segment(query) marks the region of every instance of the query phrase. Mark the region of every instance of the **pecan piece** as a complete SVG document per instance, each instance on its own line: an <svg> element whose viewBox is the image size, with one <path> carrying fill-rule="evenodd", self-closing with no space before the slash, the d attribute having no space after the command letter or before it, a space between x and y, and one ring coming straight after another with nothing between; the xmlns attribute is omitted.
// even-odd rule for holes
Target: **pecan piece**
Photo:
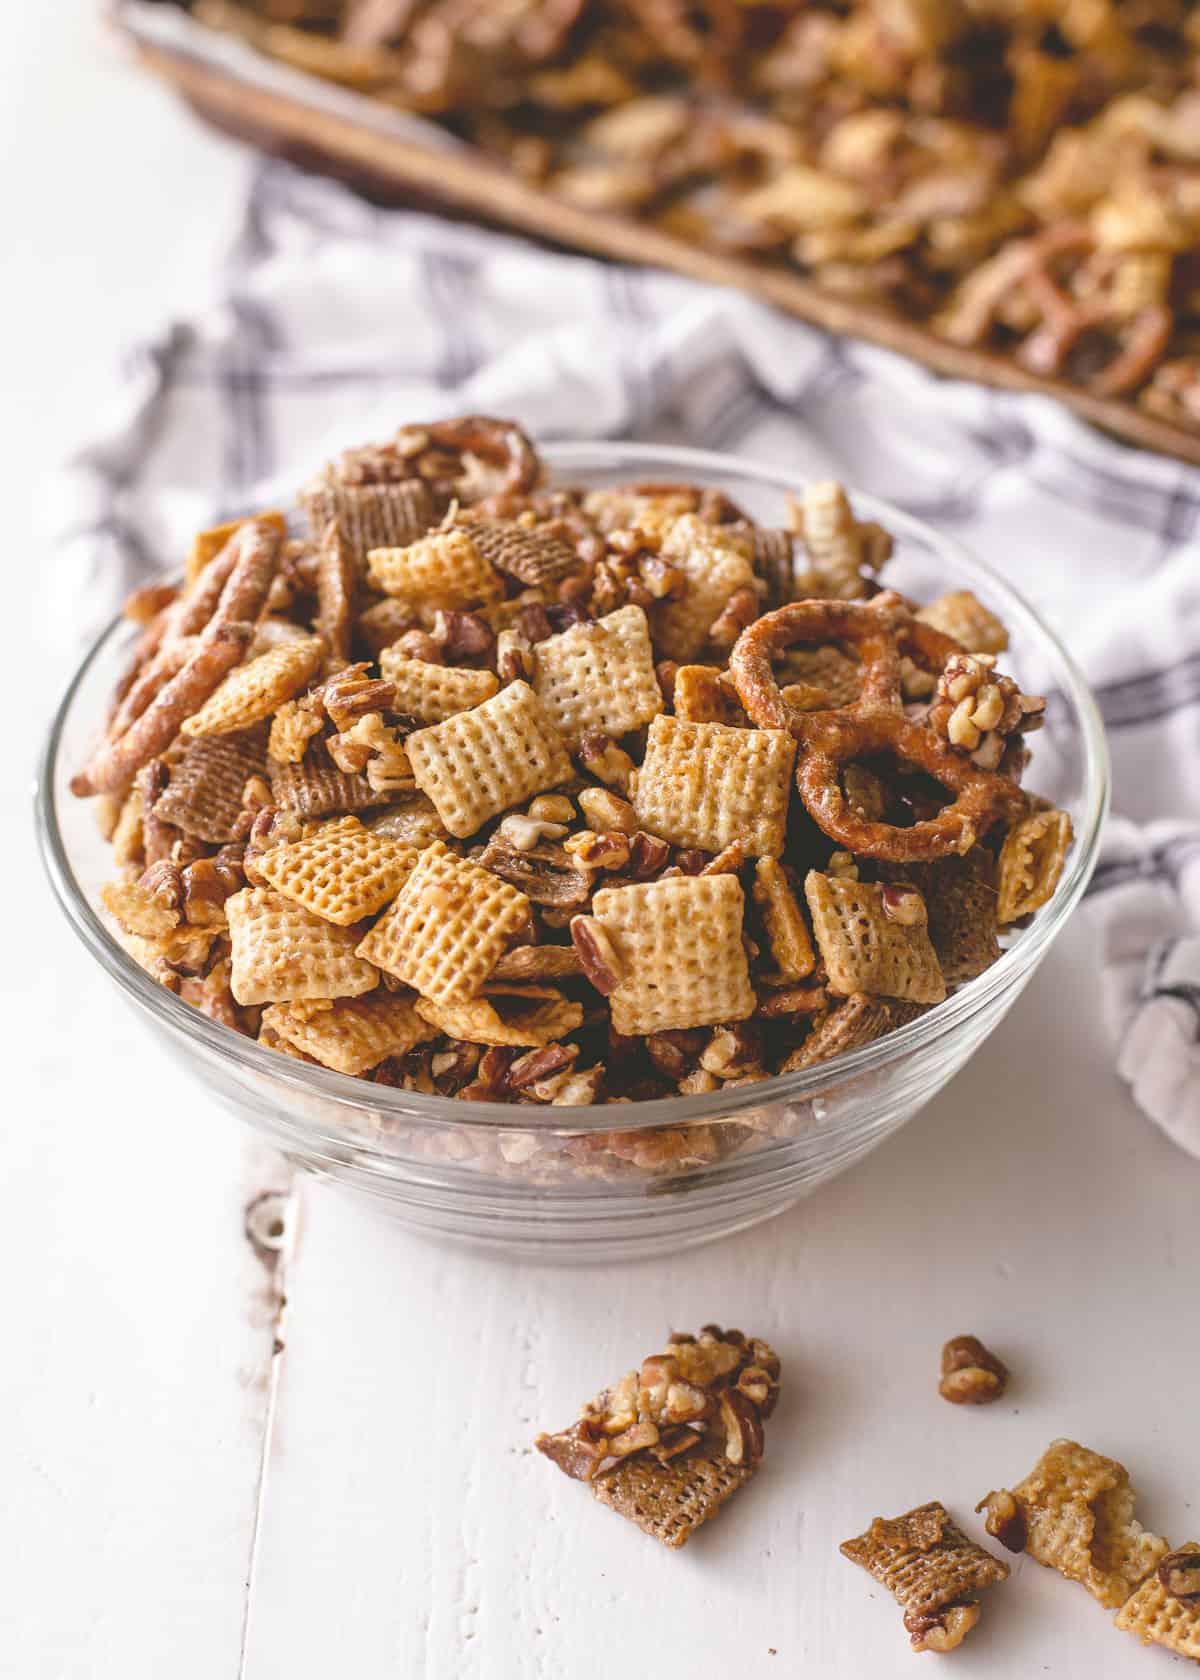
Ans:
<svg viewBox="0 0 1200 1680"><path fill-rule="evenodd" d="M944 1345L941 1357L940 1396L956 1404L986 1404L1000 1397L1006 1387L1009 1373L1003 1363L974 1336L965 1335L953 1338Z"/></svg>
<svg viewBox="0 0 1200 1680"><path fill-rule="evenodd" d="M578 1045L555 1044L525 1054L513 1062L508 1070L507 1083L510 1090L519 1090L563 1071L570 1066L578 1054Z"/></svg>
<svg viewBox="0 0 1200 1680"><path fill-rule="evenodd" d="M621 966L606 932L591 916L574 916L570 924L571 938L579 958L584 975L601 995L609 996L621 981Z"/></svg>
<svg viewBox="0 0 1200 1680"><path fill-rule="evenodd" d="M433 639L441 648L444 659L452 663L486 657L496 642L495 634L485 620L475 613L440 609L436 613L432 633Z"/></svg>
<svg viewBox="0 0 1200 1680"><path fill-rule="evenodd" d="M1024 1550L1026 1541L1026 1521L1023 1506L1009 1490L997 1490L991 1492L975 1506L976 1513L986 1511L985 1526L986 1532L1011 1551L1018 1554Z"/></svg>
<svg viewBox="0 0 1200 1680"><path fill-rule="evenodd" d="M761 1416L758 1407L739 1389L728 1389L720 1395L720 1418L726 1433L725 1456L733 1464L751 1466L762 1457L764 1440Z"/></svg>
<svg viewBox="0 0 1200 1680"><path fill-rule="evenodd" d="M1181 1549L1169 1553L1160 1560L1157 1572L1158 1578L1165 1591L1175 1599L1188 1602L1200 1599L1200 1552Z"/></svg>

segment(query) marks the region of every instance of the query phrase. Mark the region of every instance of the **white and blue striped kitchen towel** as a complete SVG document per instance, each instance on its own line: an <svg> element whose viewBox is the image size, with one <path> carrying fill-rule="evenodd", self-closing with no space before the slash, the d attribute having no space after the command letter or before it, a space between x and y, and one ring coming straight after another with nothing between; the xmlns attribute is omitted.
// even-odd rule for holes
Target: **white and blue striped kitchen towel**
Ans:
<svg viewBox="0 0 1200 1680"><path fill-rule="evenodd" d="M93 629L130 588L177 562L195 528L273 503L334 449L386 433L401 421L472 410L514 415L536 436L634 436L734 451L868 489L951 533L1013 579L1066 638L1092 682L1108 728L1115 769L1114 816L1089 900L1102 932L1108 1007L1119 1069L1145 1112L1186 1150L1200 1152L1200 471L1112 443L1049 401L939 380L883 350L835 340L743 297L665 274L602 264L412 212L374 210L337 186L268 162L255 175L242 232L220 275L221 297L201 319L172 323L132 353L109 426L72 461L59 580L69 598L59 622L78 622L81 598Z"/></svg>

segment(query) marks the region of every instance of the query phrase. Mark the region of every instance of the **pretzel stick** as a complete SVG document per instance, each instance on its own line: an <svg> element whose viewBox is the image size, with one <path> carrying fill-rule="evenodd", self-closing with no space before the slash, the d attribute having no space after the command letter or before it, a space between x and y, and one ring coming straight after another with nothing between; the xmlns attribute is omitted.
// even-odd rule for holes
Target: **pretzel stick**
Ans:
<svg viewBox="0 0 1200 1680"><path fill-rule="evenodd" d="M232 537L188 594L174 598L150 621L135 646L131 661L115 689L106 734L107 740L116 740L142 714L164 682L179 671L194 647L193 634L202 629L212 616L237 555ZM188 638L181 653L179 645L182 638Z"/></svg>
<svg viewBox="0 0 1200 1680"><path fill-rule="evenodd" d="M138 770L170 744L183 721L201 706L243 656L276 570L282 545L278 532L257 521L239 530L229 576L216 602L215 611L185 665L161 688L133 724L118 738L104 742L87 767L71 780L71 790L81 797L124 788ZM212 590L203 586L196 594L208 598ZM183 624L192 625L194 614L183 616Z"/></svg>
<svg viewBox="0 0 1200 1680"><path fill-rule="evenodd" d="M327 526L321 542L317 566L318 626L327 641L330 656L337 661L349 660L356 570L353 555L344 537L339 522L333 519Z"/></svg>

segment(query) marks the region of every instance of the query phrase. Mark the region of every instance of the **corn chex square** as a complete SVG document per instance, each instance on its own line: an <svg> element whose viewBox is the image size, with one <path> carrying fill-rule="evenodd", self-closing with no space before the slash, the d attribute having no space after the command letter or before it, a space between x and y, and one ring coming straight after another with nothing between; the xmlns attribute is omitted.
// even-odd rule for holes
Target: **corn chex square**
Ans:
<svg viewBox="0 0 1200 1680"><path fill-rule="evenodd" d="M445 1004L478 995L514 931L525 925L531 912L527 897L485 870L458 858L439 841L423 852L396 899L358 946L358 954L402 981L426 998Z"/></svg>
<svg viewBox="0 0 1200 1680"><path fill-rule="evenodd" d="M644 759L637 777L634 805L640 827L677 845L718 852L736 839L742 842L747 856L777 856L783 851L792 768L796 750L794 739L787 732L739 728L715 723L695 723L661 714L650 725Z"/></svg>
<svg viewBox="0 0 1200 1680"><path fill-rule="evenodd" d="M301 640L282 643L231 671L199 710L182 723L181 734L190 738L241 730L270 716L278 706L300 691L317 672L323 656L324 642L320 636L307 636Z"/></svg>
<svg viewBox="0 0 1200 1680"><path fill-rule="evenodd" d="M222 552L232 537L246 524L255 523L263 524L278 532L281 538L287 535L286 517L279 511L270 511L244 519L233 521L195 533L186 565L186 587L190 590L208 564Z"/></svg>
<svg viewBox="0 0 1200 1680"><path fill-rule="evenodd" d="M170 770L169 785L154 805L154 816L194 837L216 844L232 841L242 812L242 795L248 778L266 773L266 733L262 724L226 735L203 736L190 743Z"/></svg>
<svg viewBox="0 0 1200 1680"><path fill-rule="evenodd" d="M629 604L597 620L579 623L535 646L533 687L547 714L571 749L576 747L585 733L599 729L615 739L647 723L664 709L655 670L647 617L640 606Z"/></svg>
<svg viewBox="0 0 1200 1680"><path fill-rule="evenodd" d="M455 528L437 532L403 548L372 549L368 555L368 572L371 583L388 595L410 599L427 607L469 608L499 601L505 592L501 578L488 561L478 552L465 530Z"/></svg>
<svg viewBox="0 0 1200 1680"><path fill-rule="evenodd" d="M359 930L334 926L270 888L245 888L225 903L231 943L231 991L239 1005L357 996L372 990L379 983L379 971L355 952Z"/></svg>
<svg viewBox="0 0 1200 1680"><path fill-rule="evenodd" d="M942 1002L946 994L945 982L924 919L909 923L893 919L886 911L881 886L832 876L813 870L806 876L805 893L812 918L815 938L828 975L828 988L834 995L847 996L857 993L928 1003ZM913 898L920 898L913 888L909 890Z"/></svg>
<svg viewBox="0 0 1200 1680"><path fill-rule="evenodd" d="M394 647L381 650L379 661L383 677L394 685L393 710L416 718L424 723L437 723L461 712L469 710L490 698L498 691L498 679L492 671L440 665L427 661L406 657Z"/></svg>
<svg viewBox="0 0 1200 1680"><path fill-rule="evenodd" d="M347 816L324 823L308 836L292 843L276 845L254 857L255 872L277 891L326 920L346 927L379 910L397 894L420 855L415 847L400 845L365 828L356 816Z"/></svg>
<svg viewBox="0 0 1200 1680"><path fill-rule="evenodd" d="M460 839L474 834L488 819L571 777L572 768L561 738L528 683L516 681L470 712L461 713L409 736L406 745L415 782L432 801L447 829Z"/></svg>
<svg viewBox="0 0 1200 1680"><path fill-rule="evenodd" d="M744 898L737 876L726 874L716 876L674 877L643 884L601 889L593 897L592 914L612 943L621 977L610 997L613 1023L619 1034L634 1035L741 1020L753 1013L755 1004L742 937Z"/></svg>
<svg viewBox="0 0 1200 1680"><path fill-rule="evenodd" d="M555 988L540 986L488 986L487 995L448 1002L422 998L416 1002L418 1013L437 1030L453 1038L495 1046L540 1047L557 1041L582 1025L583 1005L564 998Z"/></svg>
<svg viewBox="0 0 1200 1680"><path fill-rule="evenodd" d="M1115 1627L1138 1635L1143 1644L1158 1644L1178 1655L1200 1662L1200 1597L1190 1596L1182 1599L1169 1592L1155 1573L1126 1601L1115 1619ZM1177 1549L1173 1557L1195 1557L1198 1564L1188 1572L1194 1574L1196 1590L1200 1593L1200 1545L1189 1543Z"/></svg>
<svg viewBox="0 0 1200 1680"><path fill-rule="evenodd" d="M686 575L687 589L681 596L657 603L654 608L655 641L665 656L680 662L693 661L708 641L709 631L731 595L739 589L753 584L754 574L751 559L735 539L690 513L673 522L661 547L662 558Z"/></svg>
<svg viewBox="0 0 1200 1680"><path fill-rule="evenodd" d="M412 997L380 990L366 997L274 1004L264 1011L261 1025L294 1048L324 1066L351 1075L362 1073L393 1055L402 1055L435 1035L435 1029L418 1014Z"/></svg>
<svg viewBox="0 0 1200 1680"><path fill-rule="evenodd" d="M999 857L997 920L1006 925L1020 919L1043 906L1052 896L1058 884L1073 837L1071 821L1064 811L1053 809L1048 811L1037 811L1019 820L1006 835Z"/></svg>
<svg viewBox="0 0 1200 1680"><path fill-rule="evenodd" d="M1040 1563L1083 1585L1101 1604L1114 1609L1122 1606L1135 1588L1150 1575L1168 1549L1167 1541L1146 1531L1133 1515L1136 1497L1125 1466L1064 1437L1053 1441L1029 1475L1011 1490L1023 1514L1026 1532L1025 1550Z"/></svg>
<svg viewBox="0 0 1200 1680"><path fill-rule="evenodd" d="M673 709L677 718L691 722L716 722L732 726L747 727L748 719L731 684L722 680L722 673L717 667L706 665L681 665L676 673L673 694Z"/></svg>

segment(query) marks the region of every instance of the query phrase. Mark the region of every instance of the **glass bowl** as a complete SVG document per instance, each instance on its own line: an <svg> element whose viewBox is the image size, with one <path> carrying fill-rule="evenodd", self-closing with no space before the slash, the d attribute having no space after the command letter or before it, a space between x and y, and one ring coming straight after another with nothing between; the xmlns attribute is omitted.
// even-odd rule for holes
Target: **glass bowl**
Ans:
<svg viewBox="0 0 1200 1680"><path fill-rule="evenodd" d="M1029 783L1071 813L1076 838L1055 896L1007 945L998 962L926 1015L868 1046L816 1067L711 1094L604 1107L536 1107L470 1103L379 1086L287 1058L211 1021L147 976L124 951L95 909L112 864L87 803L69 795L67 778L82 763L136 631L120 620L101 636L71 683L52 726L35 795L41 847L56 897L79 937L187 1073L272 1141L293 1163L358 1191L425 1233L529 1256L573 1262L670 1254L770 1218L858 1160L927 1104L995 1028L1033 975L1080 898L1094 867L1108 789L1107 753L1098 711L1077 668L1059 642L1001 577L919 521L869 496L855 495L857 509L881 521L897 540L886 581L918 599L969 586L1004 619L1013 642L1004 664L1028 691L1048 695L1047 724L1037 736ZM795 475L711 453L662 446L600 443L547 445L544 455L552 482L599 486L635 480L685 481L720 487L763 522L780 522L784 493L803 488Z"/></svg>

